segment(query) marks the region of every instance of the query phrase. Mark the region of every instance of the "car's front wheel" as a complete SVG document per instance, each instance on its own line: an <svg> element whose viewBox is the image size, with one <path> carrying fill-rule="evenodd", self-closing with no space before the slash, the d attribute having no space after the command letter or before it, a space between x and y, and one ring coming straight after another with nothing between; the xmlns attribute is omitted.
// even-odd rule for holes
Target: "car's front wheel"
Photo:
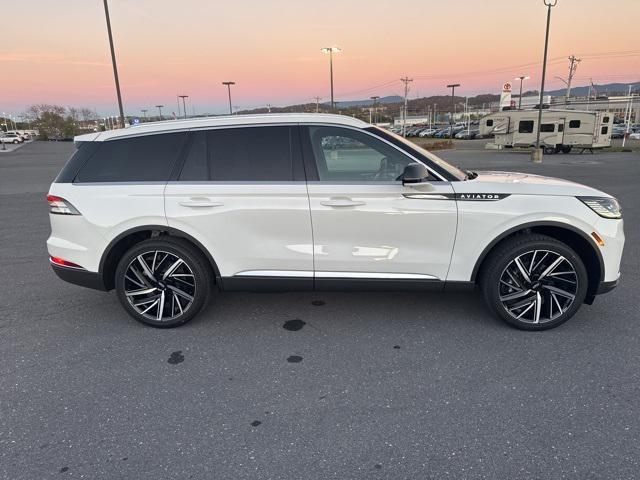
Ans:
<svg viewBox="0 0 640 480"><path fill-rule="evenodd" d="M543 235L534 234L517 236L502 243L491 253L484 265L480 281L484 298L490 310L515 327L528 330L542 330L555 327L563 323L573 316L585 299L588 283L587 273L581 258L565 244L553 238Z"/></svg>
<svg viewBox="0 0 640 480"><path fill-rule="evenodd" d="M213 277L207 261L202 254L182 239L171 237L159 237L146 240L133 246L121 259L116 269L115 285L118 297L126 311L135 319L148 325L161 328L177 327L189 321L207 304L213 284Z"/></svg>

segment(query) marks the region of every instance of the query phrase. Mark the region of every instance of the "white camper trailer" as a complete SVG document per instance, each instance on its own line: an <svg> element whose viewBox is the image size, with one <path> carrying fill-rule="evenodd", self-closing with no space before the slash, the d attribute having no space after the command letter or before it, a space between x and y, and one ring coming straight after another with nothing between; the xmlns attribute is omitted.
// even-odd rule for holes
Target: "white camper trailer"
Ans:
<svg viewBox="0 0 640 480"><path fill-rule="evenodd" d="M611 143L611 133L613 121L613 114L606 112L596 112L569 110L543 110L540 138L540 143L546 153L554 153L558 152L569 153L574 148L592 149L608 147ZM534 147L536 142L538 115L538 110L512 110L499 112L483 117L480 121L480 136L495 136L494 144L501 147Z"/></svg>

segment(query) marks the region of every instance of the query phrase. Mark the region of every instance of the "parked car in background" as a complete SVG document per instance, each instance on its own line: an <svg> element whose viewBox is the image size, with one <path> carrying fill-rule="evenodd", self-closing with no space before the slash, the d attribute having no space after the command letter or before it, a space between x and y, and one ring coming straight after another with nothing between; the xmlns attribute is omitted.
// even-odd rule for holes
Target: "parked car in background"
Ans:
<svg viewBox="0 0 640 480"><path fill-rule="evenodd" d="M425 129L419 133L419 137L428 137L432 136L438 131L434 128L429 128Z"/></svg>
<svg viewBox="0 0 640 480"><path fill-rule="evenodd" d="M617 125L616 125L612 127L611 136L612 139L620 139L624 137L626 130L626 129Z"/></svg>
<svg viewBox="0 0 640 480"><path fill-rule="evenodd" d="M17 144L22 143L25 141L24 140L21 136L14 132L6 132L2 137L2 143L12 143Z"/></svg>
<svg viewBox="0 0 640 480"><path fill-rule="evenodd" d="M475 129L466 129L466 128L462 130L455 134L455 138L458 139L472 139L476 138L476 137L479 132L479 130Z"/></svg>

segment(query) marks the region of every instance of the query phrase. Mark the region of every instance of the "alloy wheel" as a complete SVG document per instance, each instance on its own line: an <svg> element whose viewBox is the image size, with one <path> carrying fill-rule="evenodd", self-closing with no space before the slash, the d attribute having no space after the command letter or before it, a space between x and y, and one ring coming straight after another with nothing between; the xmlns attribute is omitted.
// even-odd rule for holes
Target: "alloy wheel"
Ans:
<svg viewBox="0 0 640 480"><path fill-rule="evenodd" d="M196 289L195 277L190 267L183 259L172 253L159 250L153 250L138 255L129 263L124 276L124 293L131 306L141 315L148 319L158 322L166 322L174 319L183 314L190 308L194 300Z"/></svg>
<svg viewBox="0 0 640 480"><path fill-rule="evenodd" d="M509 315L518 321L533 324L543 324L557 319L567 311L573 303L578 291L578 276L572 263L565 257L555 252L548 250L531 250L517 256L507 264L500 277L498 290L500 302Z"/></svg>

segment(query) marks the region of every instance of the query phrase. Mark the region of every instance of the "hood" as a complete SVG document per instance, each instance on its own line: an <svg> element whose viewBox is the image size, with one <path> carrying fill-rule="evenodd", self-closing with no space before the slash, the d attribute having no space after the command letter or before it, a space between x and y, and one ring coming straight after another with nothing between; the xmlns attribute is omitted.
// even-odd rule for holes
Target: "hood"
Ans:
<svg viewBox="0 0 640 480"><path fill-rule="evenodd" d="M463 182L456 182L455 187L456 193L494 193L540 195L575 196L600 196L609 197L609 195L598 190L581 184L566 180L525 173L490 171L479 171L476 178Z"/></svg>

